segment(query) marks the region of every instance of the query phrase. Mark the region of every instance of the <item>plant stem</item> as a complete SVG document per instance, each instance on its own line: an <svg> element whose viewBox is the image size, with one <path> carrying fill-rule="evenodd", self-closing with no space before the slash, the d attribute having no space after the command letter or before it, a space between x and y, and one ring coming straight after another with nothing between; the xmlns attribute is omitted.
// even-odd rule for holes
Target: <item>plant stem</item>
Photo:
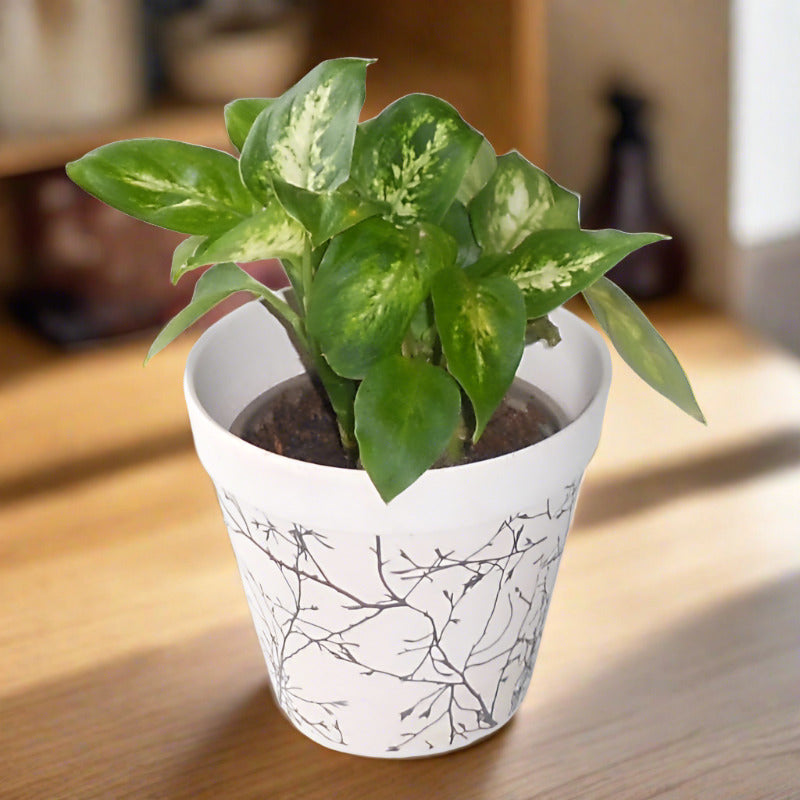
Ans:
<svg viewBox="0 0 800 800"><path fill-rule="evenodd" d="M333 371L322 354L317 343L305 330L301 340L310 357L317 374L324 388L336 416L341 442L348 456L355 462L357 455L357 443L355 438L354 401L357 386L354 381L343 378ZM309 298L314 276L311 239L307 236L305 240L301 263L300 276L302 291L302 306L304 314L307 314ZM296 316L299 323L305 327L303 321Z"/></svg>
<svg viewBox="0 0 800 800"><path fill-rule="evenodd" d="M308 305L308 301L313 280L312 249L310 237L306 235L305 239L301 267L301 279L303 290L303 308L307 313Z"/></svg>
<svg viewBox="0 0 800 800"><path fill-rule="evenodd" d="M445 458L446 464L451 466L460 463L464 455L468 434L467 426L462 412L459 416L458 423L449 441L445 451Z"/></svg>
<svg viewBox="0 0 800 800"><path fill-rule="evenodd" d="M355 437L354 403L357 386L356 382L342 377L333 371L321 353L316 343L312 341L310 352L311 359L317 374L324 388L336 417L341 441L346 452L354 461L357 451L357 443Z"/></svg>
<svg viewBox="0 0 800 800"><path fill-rule="evenodd" d="M308 351L310 350L309 341L305 331L305 326L303 321L299 315L282 299L274 292L270 291L261 295L261 301L265 304L269 306L290 325L300 344Z"/></svg>

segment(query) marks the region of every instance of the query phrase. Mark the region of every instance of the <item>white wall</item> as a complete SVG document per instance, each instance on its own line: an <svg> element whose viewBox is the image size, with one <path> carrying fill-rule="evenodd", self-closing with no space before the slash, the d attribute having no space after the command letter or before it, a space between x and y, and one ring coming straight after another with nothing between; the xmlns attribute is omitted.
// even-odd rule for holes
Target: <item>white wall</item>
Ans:
<svg viewBox="0 0 800 800"><path fill-rule="evenodd" d="M800 2L796 0L732 0L731 165L731 230L737 244L747 248L797 235L800 231Z"/></svg>
<svg viewBox="0 0 800 800"><path fill-rule="evenodd" d="M609 82L620 78L652 100L650 128L658 158L655 166L665 204L688 237L692 259L691 287L697 295L724 307L775 340L800 353L800 61L800 0L549 0L549 168L557 179L586 196L599 182L611 120L602 99Z"/></svg>
<svg viewBox="0 0 800 800"><path fill-rule="evenodd" d="M730 193L733 282L733 311L761 332L800 354L800 166L800 2L796 0L732 0L731 148Z"/></svg>
<svg viewBox="0 0 800 800"><path fill-rule="evenodd" d="M549 0L549 168L558 180L586 195L599 181L611 121L602 100L610 81L620 78L652 100L650 127L658 159L655 167L665 204L687 236L693 258L691 284L697 294L719 304L729 303L728 166L728 3L724 0Z"/></svg>

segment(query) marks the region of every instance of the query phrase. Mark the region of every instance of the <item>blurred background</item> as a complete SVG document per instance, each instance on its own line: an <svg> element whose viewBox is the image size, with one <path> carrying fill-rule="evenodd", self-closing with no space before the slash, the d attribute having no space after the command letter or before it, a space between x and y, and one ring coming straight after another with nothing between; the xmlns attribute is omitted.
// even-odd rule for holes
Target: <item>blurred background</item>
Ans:
<svg viewBox="0 0 800 800"><path fill-rule="evenodd" d="M320 59L344 54L379 58L369 71L365 118L407 91L430 91L449 100L503 152L514 147L583 197L583 225L672 232L675 243L642 251L649 263L623 265L613 277L638 299L691 295L747 322L800 353L800 126L800 5L793 0L510 0L489 3L478 0L317 0L2 0L0 14L0 295L12 318L61 345L100 340L159 324L181 306L192 286L174 290L167 279L169 256L180 236L130 220L87 197L64 178L63 163L106 141L137 136L159 136L226 148L221 104L238 96L275 96ZM253 267L263 280L280 281L274 264Z"/></svg>
<svg viewBox="0 0 800 800"><path fill-rule="evenodd" d="M403 794L377 760L359 768L303 749L266 699L263 671L212 489L192 448L180 378L196 332L187 334L142 368L154 331L187 301L194 272L170 285L171 253L182 236L132 220L87 196L65 178L64 164L109 141L150 135L228 149L222 105L238 96L275 96L321 59L346 55L379 58L368 70L365 118L408 91L427 91L446 98L502 152L515 148L582 196L583 226L671 232L673 241L646 248L612 274L637 299L683 361L710 425L705 429L644 385L616 356L603 437L582 494L534 680L538 694L523 719L485 747L448 762L418 761L422 797L454 782L473 795L588 796L598 787L657 796L746 796L800 797L797 790L800 429L800 358L800 296L800 0L0 0L0 796L7 797L193 797L268 796L323 796L337 780L355 796ZM281 282L277 263L247 265L266 283Z"/></svg>

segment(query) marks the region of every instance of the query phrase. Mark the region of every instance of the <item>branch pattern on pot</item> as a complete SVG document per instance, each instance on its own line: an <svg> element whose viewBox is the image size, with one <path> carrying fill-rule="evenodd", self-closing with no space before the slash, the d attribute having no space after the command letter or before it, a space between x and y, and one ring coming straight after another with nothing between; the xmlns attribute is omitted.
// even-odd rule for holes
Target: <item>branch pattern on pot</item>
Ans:
<svg viewBox="0 0 800 800"><path fill-rule="evenodd" d="M510 516L488 534L463 536L449 534L437 543L420 536L328 536L295 523L280 522L240 502L233 494L220 489L219 499L244 581L246 593L278 703L291 721L307 735L341 749L364 745L376 752L422 754L433 748L466 746L508 720L520 704L527 690L578 488L577 480L544 503L544 507Z"/></svg>

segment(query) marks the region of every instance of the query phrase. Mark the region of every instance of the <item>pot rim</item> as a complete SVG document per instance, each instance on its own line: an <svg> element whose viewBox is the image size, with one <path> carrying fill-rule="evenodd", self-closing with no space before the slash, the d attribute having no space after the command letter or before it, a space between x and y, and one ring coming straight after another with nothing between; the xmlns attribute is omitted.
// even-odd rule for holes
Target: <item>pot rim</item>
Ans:
<svg viewBox="0 0 800 800"><path fill-rule="evenodd" d="M407 527L418 515L414 509L421 504L429 506L432 500L444 505L446 517L452 507L464 506L470 518L498 517L488 513L485 503L478 502L466 486L507 494L503 479L494 476L498 469L514 475L526 470L534 483L544 482L553 486L580 479L597 446L611 378L611 361L607 346L598 332L574 314L560 307L551 314L554 323L571 337L583 339L582 347L589 349L599 368L591 396L583 408L569 417L570 421L556 433L537 443L504 455L478 462L428 470L411 486L387 504L381 499L365 471L307 463L264 450L239 438L214 418L200 399L195 381L199 363L226 328L237 323L256 306L276 324L277 320L256 300L233 311L210 326L195 343L188 357L184 375L184 390L197 451L201 461L217 486L235 491L224 475L234 472L246 474L240 494L254 502L258 476L272 476L277 469L288 480L299 481L310 488L304 506L316 502L320 483L328 485L328 499L347 497L352 503L368 505L355 513L373 533L377 529L387 532ZM558 454L566 449L572 453L566 465ZM272 481L261 480L261 488L270 493ZM526 345L526 352L542 344ZM288 335L282 329L286 342L291 346ZM276 487L274 494L277 498L282 493Z"/></svg>

